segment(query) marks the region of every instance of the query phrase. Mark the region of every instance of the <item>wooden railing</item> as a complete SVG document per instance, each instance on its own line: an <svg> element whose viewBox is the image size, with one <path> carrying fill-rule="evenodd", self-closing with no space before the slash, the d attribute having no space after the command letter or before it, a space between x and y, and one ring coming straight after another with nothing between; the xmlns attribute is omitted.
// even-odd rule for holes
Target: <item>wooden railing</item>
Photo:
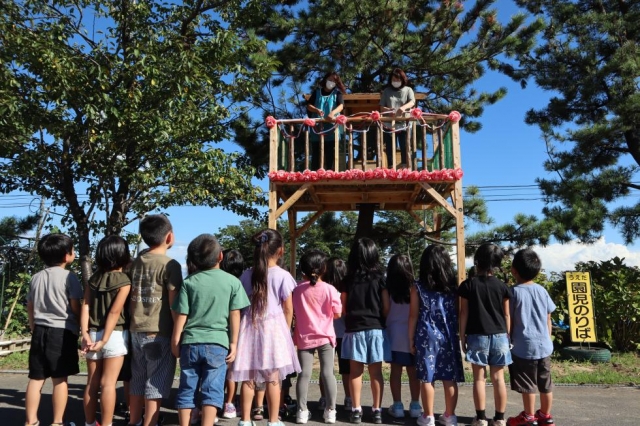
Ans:
<svg viewBox="0 0 640 426"><path fill-rule="evenodd" d="M381 116L377 121L368 115L346 117L345 124L337 124L334 129L327 133L322 133L323 124L334 126L335 122L324 119L313 119L316 125L312 130L309 119L290 119L278 120L276 125L270 129L270 171L284 170L289 172L320 169L330 169L336 171L343 171L347 169L398 168L408 168L412 170L428 170L454 168L459 168L459 144L458 125L454 126L447 115L425 114L422 118ZM399 158L396 138L400 131L394 130L397 124L406 127L407 151L406 159ZM387 161L385 151L385 143L391 143L391 160ZM333 156L327 160L326 155L327 150L333 150ZM314 153L315 142L319 146Z"/></svg>

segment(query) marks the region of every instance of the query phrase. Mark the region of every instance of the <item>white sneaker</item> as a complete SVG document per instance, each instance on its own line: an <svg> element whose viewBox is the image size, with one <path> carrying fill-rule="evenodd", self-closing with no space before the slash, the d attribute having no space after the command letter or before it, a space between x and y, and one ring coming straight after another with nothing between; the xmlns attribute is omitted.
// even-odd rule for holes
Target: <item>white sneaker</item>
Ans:
<svg viewBox="0 0 640 426"><path fill-rule="evenodd" d="M344 410L347 411L351 411L353 407L352 398L350 397L345 397L344 400Z"/></svg>
<svg viewBox="0 0 640 426"><path fill-rule="evenodd" d="M238 422L238 426L256 426L254 421L243 421L241 420Z"/></svg>
<svg viewBox="0 0 640 426"><path fill-rule="evenodd" d="M234 404L230 403L225 403L224 406L222 417L226 419L232 419L237 417L237 413Z"/></svg>
<svg viewBox="0 0 640 426"><path fill-rule="evenodd" d="M334 409L325 409L323 414L323 418L326 424L334 424L336 421L336 410Z"/></svg>
<svg viewBox="0 0 640 426"><path fill-rule="evenodd" d="M488 421L486 420L481 420L476 417L474 417L473 422L472 420L471 426L488 426Z"/></svg>
<svg viewBox="0 0 640 426"><path fill-rule="evenodd" d="M435 426L435 419L433 416L429 416L425 417L423 415L419 416L417 420L417 424L420 426Z"/></svg>
<svg viewBox="0 0 640 426"><path fill-rule="evenodd" d="M502 419L504 420L492 420L491 423L494 426L507 426L506 420Z"/></svg>
<svg viewBox="0 0 640 426"><path fill-rule="evenodd" d="M309 410L301 410L301 409L297 411L296 416L296 423L299 424L306 424L310 418L310 414Z"/></svg>
<svg viewBox="0 0 640 426"><path fill-rule="evenodd" d="M388 412L392 417L397 418L404 418L404 407L402 403L403 402L398 401L396 402L395 402L388 408Z"/></svg>
<svg viewBox="0 0 640 426"><path fill-rule="evenodd" d="M438 421L441 425L448 426L458 426L457 420L457 416L453 415L450 415L446 418L444 414L439 416Z"/></svg>

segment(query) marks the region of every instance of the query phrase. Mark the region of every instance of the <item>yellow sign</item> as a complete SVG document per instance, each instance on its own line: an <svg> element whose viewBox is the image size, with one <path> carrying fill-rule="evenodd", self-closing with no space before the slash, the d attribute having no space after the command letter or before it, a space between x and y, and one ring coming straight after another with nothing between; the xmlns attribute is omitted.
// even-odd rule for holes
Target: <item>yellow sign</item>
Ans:
<svg viewBox="0 0 640 426"><path fill-rule="evenodd" d="M567 298L570 321L571 341L583 343L596 342L596 329L595 325L590 276L590 272L566 272L567 292Z"/></svg>

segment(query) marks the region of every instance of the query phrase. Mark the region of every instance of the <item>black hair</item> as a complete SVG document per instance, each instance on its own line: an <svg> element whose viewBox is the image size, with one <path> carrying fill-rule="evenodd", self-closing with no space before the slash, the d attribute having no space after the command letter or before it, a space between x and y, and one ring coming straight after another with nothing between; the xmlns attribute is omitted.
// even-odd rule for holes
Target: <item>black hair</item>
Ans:
<svg viewBox="0 0 640 426"><path fill-rule="evenodd" d="M244 270L244 259L242 255L239 250L233 249L224 249L223 252L223 258L221 263L220 268L226 272L239 278L242 274Z"/></svg>
<svg viewBox="0 0 640 426"><path fill-rule="evenodd" d="M414 270L409 256L401 254L395 254L389 261L387 269L387 275L386 282L390 297L395 303L402 304L410 303L410 297L411 287L414 282Z"/></svg>
<svg viewBox="0 0 640 426"><path fill-rule="evenodd" d="M131 257L128 244L124 238L116 235L111 235L105 237L98 243L95 256L95 261L98 269L103 272L107 272L122 268L124 269L131 261Z"/></svg>
<svg viewBox="0 0 640 426"><path fill-rule="evenodd" d="M455 292L457 287L457 281L450 255L446 248L441 245L432 244L425 248L421 256L419 280L421 286L426 289L446 293Z"/></svg>
<svg viewBox="0 0 640 426"><path fill-rule="evenodd" d="M158 247L166 241L166 237L172 230L172 226L168 218L163 214L157 214L153 215L148 215L143 218L140 223L140 233L143 240L150 248Z"/></svg>
<svg viewBox="0 0 640 426"><path fill-rule="evenodd" d="M279 250L283 247L283 240L281 234L276 230L268 228L253 235L252 240L255 244L254 255L254 264L251 278L252 290L250 299L251 303L252 321L255 323L258 318L262 317L267 308L268 296L268 266L269 260L275 258L278 254Z"/></svg>
<svg viewBox="0 0 640 426"><path fill-rule="evenodd" d="M202 271L212 269L218 264L221 247L214 235L204 233L198 236L191 241L187 249L187 262L189 271Z"/></svg>
<svg viewBox="0 0 640 426"><path fill-rule="evenodd" d="M389 87L393 87L392 84L392 80L394 77L400 80L401 80L401 84L400 88L404 87L408 85L408 78L405 73L401 68L395 68L389 75L387 83L388 88Z"/></svg>
<svg viewBox="0 0 640 426"><path fill-rule="evenodd" d="M310 285L315 285L322 277L326 270L327 255L320 250L312 249L304 253L301 258L299 264L301 272L309 279Z"/></svg>
<svg viewBox="0 0 640 426"><path fill-rule="evenodd" d="M541 260L535 251L529 247L521 250L516 253L512 262L512 266L516 271L522 280L527 281L533 280L539 273L541 269Z"/></svg>
<svg viewBox="0 0 640 426"><path fill-rule="evenodd" d="M344 292L344 279L347 274L347 266L345 262L341 259L337 257L332 257L327 260L326 265L326 270L323 276L322 275L322 280L332 285L340 292Z"/></svg>
<svg viewBox="0 0 640 426"><path fill-rule="evenodd" d="M501 248L494 244L490 243L484 243L479 246L474 255L474 265L476 269L476 274L479 275L493 274L493 270L500 267L504 254Z"/></svg>
<svg viewBox="0 0 640 426"><path fill-rule="evenodd" d="M368 238L359 238L352 246L348 259L348 273L345 281L347 292L351 284L357 279L371 280L380 278L383 274L380 262L379 251L374 241Z"/></svg>
<svg viewBox="0 0 640 426"><path fill-rule="evenodd" d="M47 267L56 266L65 263L66 256L73 253L73 241L68 235L60 233L47 234L39 240L37 246L38 254Z"/></svg>
<svg viewBox="0 0 640 426"><path fill-rule="evenodd" d="M333 71L326 73L322 79L319 84L321 88L325 88L326 82L329 80L333 81L336 85L336 87L341 93L346 94L346 88L339 76L337 72Z"/></svg>

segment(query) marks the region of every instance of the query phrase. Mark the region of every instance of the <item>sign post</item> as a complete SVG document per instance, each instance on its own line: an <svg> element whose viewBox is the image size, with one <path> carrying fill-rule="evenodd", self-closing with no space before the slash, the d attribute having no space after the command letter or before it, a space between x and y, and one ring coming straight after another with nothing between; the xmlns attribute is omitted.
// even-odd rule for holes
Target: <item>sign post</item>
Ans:
<svg viewBox="0 0 640 426"><path fill-rule="evenodd" d="M590 272L566 272L567 292L567 302L570 321L571 341L578 343L595 343L597 340L591 287Z"/></svg>

